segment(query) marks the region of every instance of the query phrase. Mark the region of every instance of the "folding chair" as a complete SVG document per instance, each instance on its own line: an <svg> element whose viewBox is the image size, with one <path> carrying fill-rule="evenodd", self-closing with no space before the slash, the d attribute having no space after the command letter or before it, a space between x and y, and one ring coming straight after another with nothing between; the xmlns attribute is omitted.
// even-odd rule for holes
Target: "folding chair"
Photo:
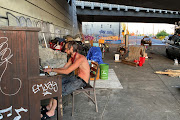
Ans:
<svg viewBox="0 0 180 120"><path fill-rule="evenodd" d="M96 77L98 73L98 67L99 69L98 63L94 62L91 62L90 67L90 77L88 81L88 82L87 86L81 89L75 90L72 94L72 117L74 114L74 99L75 95L79 94L80 93L84 93L88 98L88 102L89 100L89 99L95 104L96 112L98 112L97 102L96 97L95 89ZM93 86L90 85L90 78L95 78L94 79ZM90 92L93 92L93 95L90 95Z"/></svg>

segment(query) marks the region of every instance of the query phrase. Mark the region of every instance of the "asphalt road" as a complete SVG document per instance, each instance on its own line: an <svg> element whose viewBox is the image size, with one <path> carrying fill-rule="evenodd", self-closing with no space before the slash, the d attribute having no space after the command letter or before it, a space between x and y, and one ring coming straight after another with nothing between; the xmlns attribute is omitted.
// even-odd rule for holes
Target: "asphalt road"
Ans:
<svg viewBox="0 0 180 120"><path fill-rule="evenodd" d="M137 45L135 44L140 45L141 43L141 38L142 40L143 36L129 36L129 44L132 45ZM162 43L162 41L158 39L151 39L152 41L152 45L164 45L166 44Z"/></svg>

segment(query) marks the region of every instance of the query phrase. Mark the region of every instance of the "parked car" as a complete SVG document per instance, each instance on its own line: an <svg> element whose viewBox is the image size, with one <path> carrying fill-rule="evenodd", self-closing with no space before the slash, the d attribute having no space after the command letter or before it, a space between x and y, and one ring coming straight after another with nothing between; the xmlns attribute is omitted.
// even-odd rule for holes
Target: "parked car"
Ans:
<svg viewBox="0 0 180 120"><path fill-rule="evenodd" d="M165 36L165 37L162 41L162 42L170 44L173 44L171 40L173 35L167 35L169 36Z"/></svg>
<svg viewBox="0 0 180 120"><path fill-rule="evenodd" d="M144 36L142 40L141 41L141 45L148 44L149 44L150 47L152 45L152 41L150 37L148 36Z"/></svg>
<svg viewBox="0 0 180 120"><path fill-rule="evenodd" d="M180 60L180 36L176 35L173 35L171 40L171 44L168 44L166 47L166 53L167 57L173 59L178 58L176 59Z"/></svg>
<svg viewBox="0 0 180 120"><path fill-rule="evenodd" d="M165 37L162 41L162 43L166 43L169 38L170 37L166 36Z"/></svg>

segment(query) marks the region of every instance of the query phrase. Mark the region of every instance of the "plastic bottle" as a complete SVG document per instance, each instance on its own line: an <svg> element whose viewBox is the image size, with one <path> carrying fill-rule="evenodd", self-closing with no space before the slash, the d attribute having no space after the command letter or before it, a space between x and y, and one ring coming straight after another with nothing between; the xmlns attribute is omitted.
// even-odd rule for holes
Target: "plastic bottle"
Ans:
<svg viewBox="0 0 180 120"><path fill-rule="evenodd" d="M176 59L174 59L174 65L178 65L178 60Z"/></svg>

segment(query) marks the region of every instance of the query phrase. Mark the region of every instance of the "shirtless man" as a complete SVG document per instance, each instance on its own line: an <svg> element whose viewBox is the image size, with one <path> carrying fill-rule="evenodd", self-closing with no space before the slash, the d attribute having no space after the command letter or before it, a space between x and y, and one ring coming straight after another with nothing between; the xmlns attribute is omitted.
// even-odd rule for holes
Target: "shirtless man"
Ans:
<svg viewBox="0 0 180 120"><path fill-rule="evenodd" d="M68 55L72 56L71 57L68 61L64 66L65 67L59 68L48 68L43 71L48 72L55 72L61 74L65 74L67 75L66 76L62 78L62 96L68 95L69 94L73 92L73 91L82 87L85 87L87 85L90 75L90 69L89 64L85 56L82 55L77 52L78 48L77 43L73 41L72 41L65 43L65 51ZM71 72L75 70L78 69L78 74L76 77L75 75L69 76L67 74L71 73Z"/></svg>

